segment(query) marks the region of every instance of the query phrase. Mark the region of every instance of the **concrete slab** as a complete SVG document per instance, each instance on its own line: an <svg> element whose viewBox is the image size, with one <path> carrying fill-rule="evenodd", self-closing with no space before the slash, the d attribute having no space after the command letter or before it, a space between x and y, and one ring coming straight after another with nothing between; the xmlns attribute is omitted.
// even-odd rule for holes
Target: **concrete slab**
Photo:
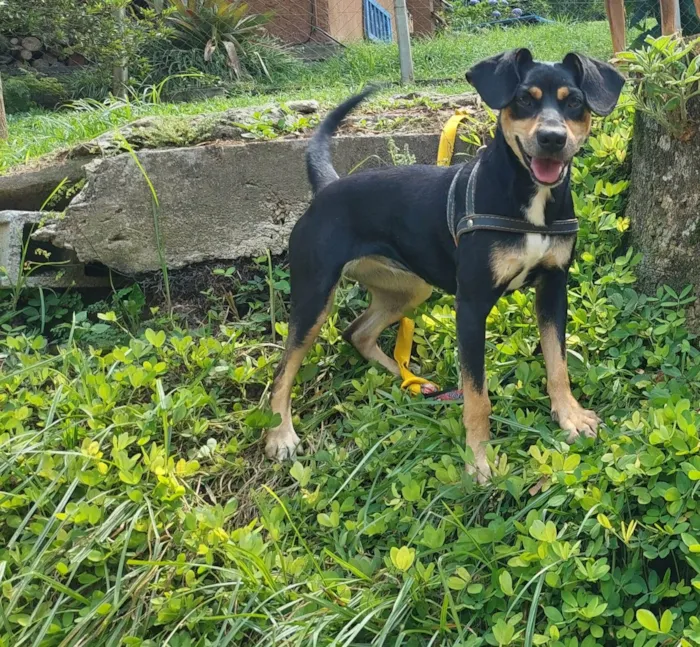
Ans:
<svg viewBox="0 0 700 647"><path fill-rule="evenodd" d="M39 268L35 266L25 280L25 286L30 287L61 288L74 287L87 288L109 286L109 280L103 267L91 274L93 268L86 269L83 263L79 262L74 252L66 248L59 249L47 244L38 243L30 239L31 234L50 218L57 215L44 212L4 210L0 212L0 269L0 287L6 288L16 285L21 275L22 262L40 263L44 266Z"/></svg>
<svg viewBox="0 0 700 647"><path fill-rule="evenodd" d="M279 140L241 145L214 144L195 147L141 151L138 157L157 192L159 203L157 213L165 259L170 269L207 261L228 261L261 255L269 249L273 254L284 252L293 225L309 205L310 191L306 176L304 157L307 142L303 140ZM53 222L39 231L36 238L61 248L72 247L81 263L101 263L126 275L160 270L159 252L155 234L153 200L145 179L128 154L92 161L86 168L87 185L69 206L64 219ZM336 137L333 144L335 164L341 176L360 167L390 164L388 136ZM438 134L395 135L394 141L401 150L406 144L419 163L436 163Z"/></svg>
<svg viewBox="0 0 700 647"><path fill-rule="evenodd" d="M31 170L22 170L0 177L0 210L29 211L39 211L43 206L45 201L64 180L72 184L85 177L83 167L92 158L81 158L54 163L50 163L43 167Z"/></svg>

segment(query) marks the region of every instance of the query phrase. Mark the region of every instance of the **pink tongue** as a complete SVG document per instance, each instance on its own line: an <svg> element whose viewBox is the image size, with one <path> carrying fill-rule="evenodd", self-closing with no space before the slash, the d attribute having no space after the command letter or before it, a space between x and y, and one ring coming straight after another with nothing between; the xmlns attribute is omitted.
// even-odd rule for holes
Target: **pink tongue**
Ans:
<svg viewBox="0 0 700 647"><path fill-rule="evenodd" d="M533 158L531 164L532 171L538 181L548 184L554 183L558 180L563 168L564 162L543 158Z"/></svg>

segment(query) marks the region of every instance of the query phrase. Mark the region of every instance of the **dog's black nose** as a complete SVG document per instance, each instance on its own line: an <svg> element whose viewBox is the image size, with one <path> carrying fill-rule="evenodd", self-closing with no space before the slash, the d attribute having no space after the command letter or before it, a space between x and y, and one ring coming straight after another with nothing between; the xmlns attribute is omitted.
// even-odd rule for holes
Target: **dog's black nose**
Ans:
<svg viewBox="0 0 700 647"><path fill-rule="evenodd" d="M559 152L564 148L567 139L567 135L565 131L557 129L543 129L538 131L537 136L537 141L540 148L544 151L550 153L555 153Z"/></svg>

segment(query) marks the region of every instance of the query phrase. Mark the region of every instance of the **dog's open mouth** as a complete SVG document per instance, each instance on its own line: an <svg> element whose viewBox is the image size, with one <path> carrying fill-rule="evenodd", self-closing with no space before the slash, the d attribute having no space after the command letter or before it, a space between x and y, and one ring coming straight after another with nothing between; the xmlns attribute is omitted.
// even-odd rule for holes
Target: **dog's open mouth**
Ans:
<svg viewBox="0 0 700 647"><path fill-rule="evenodd" d="M532 157L526 153L519 139L517 139L521 154L534 180L540 184L545 185L554 185L560 182L567 168L567 162L543 157Z"/></svg>
<svg viewBox="0 0 700 647"><path fill-rule="evenodd" d="M556 184L561 178L564 172L566 166L563 161L555 160L544 158L531 158L529 161L530 170L535 179L542 184Z"/></svg>

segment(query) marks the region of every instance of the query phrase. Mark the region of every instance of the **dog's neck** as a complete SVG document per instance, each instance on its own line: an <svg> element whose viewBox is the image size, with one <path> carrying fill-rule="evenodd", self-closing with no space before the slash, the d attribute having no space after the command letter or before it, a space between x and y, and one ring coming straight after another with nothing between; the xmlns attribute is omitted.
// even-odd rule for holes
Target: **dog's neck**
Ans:
<svg viewBox="0 0 700 647"><path fill-rule="evenodd" d="M544 187L535 183L530 174L529 170L525 168L507 142L499 123L495 136L482 154L479 173L480 181L489 184L476 192L476 213L486 213L526 219L537 225L551 224L553 221L572 217L573 205L569 183L569 169L560 184L555 187Z"/></svg>

